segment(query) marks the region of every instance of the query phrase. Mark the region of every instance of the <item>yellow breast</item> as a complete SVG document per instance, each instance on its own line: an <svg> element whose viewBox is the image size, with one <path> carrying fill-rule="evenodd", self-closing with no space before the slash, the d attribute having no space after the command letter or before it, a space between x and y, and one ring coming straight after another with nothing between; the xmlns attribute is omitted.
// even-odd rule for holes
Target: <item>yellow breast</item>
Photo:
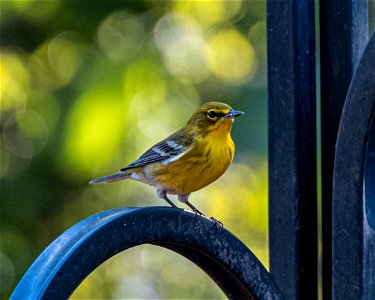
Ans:
<svg viewBox="0 0 375 300"><path fill-rule="evenodd" d="M226 171L233 159L235 147L228 130L226 130L226 134L216 131L212 131L204 137L198 137L191 148L177 160L169 164L165 165L159 163L148 166L146 172L155 180L153 185L162 187L170 193L181 194L188 194L204 187L216 180Z"/></svg>

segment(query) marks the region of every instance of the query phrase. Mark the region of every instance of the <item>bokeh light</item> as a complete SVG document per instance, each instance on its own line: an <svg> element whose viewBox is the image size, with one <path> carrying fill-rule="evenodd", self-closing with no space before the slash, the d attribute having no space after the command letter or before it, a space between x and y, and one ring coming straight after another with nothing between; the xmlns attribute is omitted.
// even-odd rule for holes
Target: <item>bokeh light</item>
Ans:
<svg viewBox="0 0 375 300"><path fill-rule="evenodd" d="M4 123L3 128L3 141L8 150L12 152L13 154L22 158L31 158L41 152L47 142L49 131L48 126L43 117L37 112L30 110L25 110L9 117Z"/></svg>
<svg viewBox="0 0 375 300"><path fill-rule="evenodd" d="M73 107L66 125L63 151L59 157L61 164L61 168L66 175L68 180L73 180L92 173L95 169L109 161L117 152L123 130L123 121L126 117L121 100L118 95L109 93L104 86L82 95L77 101Z"/></svg>
<svg viewBox="0 0 375 300"><path fill-rule="evenodd" d="M26 105L26 100L29 89L29 85L30 77L25 65L25 57L19 54L18 51L7 49L2 49L0 52L0 82L1 80L0 89L0 109L2 113L6 111L20 109L24 109Z"/></svg>
<svg viewBox="0 0 375 300"><path fill-rule="evenodd" d="M227 83L239 84L243 83L254 73L256 65L255 51L252 46L246 38L236 31L231 29L227 29L225 30L219 31L211 36L208 42L208 59L209 67L213 74Z"/></svg>
<svg viewBox="0 0 375 300"><path fill-rule="evenodd" d="M178 13L166 14L162 19L160 19L155 28L155 39L158 46L163 52L166 67L171 74L183 80L191 80L195 82L200 82L206 78L209 74L207 66L207 48L206 43L203 37L203 33L200 29L199 25L190 15Z"/></svg>
<svg viewBox="0 0 375 300"><path fill-rule="evenodd" d="M5 10L4 16L6 21L8 16L13 14L17 16L21 16L33 22L38 23L46 22L56 14L59 8L60 4L60 0L49 1L45 1L44 5L42 6L39 5L38 0L26 0L28 1L20 0L13 0L11 1L2 1L1 6L2 10Z"/></svg>
<svg viewBox="0 0 375 300"><path fill-rule="evenodd" d="M28 63L28 68L32 78L32 83L37 89L52 90L61 88L70 83L79 70L83 62L82 52L80 54L79 35L73 32L62 32L52 40L45 43L38 47L30 57Z"/></svg>
<svg viewBox="0 0 375 300"><path fill-rule="evenodd" d="M137 54L141 49L145 34L144 31L143 24L136 15L130 13L125 11L119 11L112 14L102 22L98 30L97 40L100 48L109 59L116 61L120 61L129 59L137 55Z"/></svg>
<svg viewBox="0 0 375 300"><path fill-rule="evenodd" d="M234 1L230 0L202 1L198 1L190 0L184 1L174 0L173 3L173 10L177 12L181 12L189 14L195 18L201 25L204 28L211 26L216 25L223 22L228 22L234 17L239 14L242 7L242 1L238 0Z"/></svg>
<svg viewBox="0 0 375 300"><path fill-rule="evenodd" d="M107 185L87 185L90 179L115 172L133 161L154 144L182 127L196 108L203 102L221 101L247 113L234 123L232 134L237 149L234 162L223 177L208 187L192 194L191 202L208 215L221 220L226 228L238 236L268 266L267 208L266 109L265 5L260 1L150 1L107 1L99 3L84 1L5 1L1 2L0 93L0 227L1 299L7 299L23 274L42 250L62 232L80 220L100 211L115 207L165 205L152 187L133 181L128 181ZM141 246L117 255L94 271L81 285L71 298L224 298L223 294L207 275L189 261L173 252L153 246ZM187 208L174 197L170 196L180 207Z"/></svg>
<svg viewBox="0 0 375 300"><path fill-rule="evenodd" d="M82 65L83 59L79 49L80 38L78 34L74 32L62 32L51 41L48 46L48 59L49 65L53 71L57 74L63 83L66 84L72 80L79 70Z"/></svg>

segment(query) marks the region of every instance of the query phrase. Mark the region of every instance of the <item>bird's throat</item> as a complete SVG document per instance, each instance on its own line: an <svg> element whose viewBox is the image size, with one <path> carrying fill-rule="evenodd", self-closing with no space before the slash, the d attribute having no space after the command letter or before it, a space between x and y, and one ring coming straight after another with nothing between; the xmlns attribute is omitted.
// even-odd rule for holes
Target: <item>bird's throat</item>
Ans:
<svg viewBox="0 0 375 300"><path fill-rule="evenodd" d="M232 126L233 121L231 119L227 119L219 122L215 124L215 126L208 132L207 137L212 138L218 140L225 140L229 138L230 138L230 133Z"/></svg>

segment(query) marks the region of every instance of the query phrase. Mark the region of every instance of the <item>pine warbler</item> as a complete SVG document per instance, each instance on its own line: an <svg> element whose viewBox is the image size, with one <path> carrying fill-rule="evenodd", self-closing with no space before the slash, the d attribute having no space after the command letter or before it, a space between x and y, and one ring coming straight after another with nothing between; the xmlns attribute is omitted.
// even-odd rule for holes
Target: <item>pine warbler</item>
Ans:
<svg viewBox="0 0 375 300"><path fill-rule="evenodd" d="M209 102L202 105L192 116L184 127L150 148L134 162L114 174L94 179L89 183L107 183L127 179L131 179L146 183L156 188L158 196L168 202L173 207L177 207L167 196L167 194L178 195L178 200L186 204L196 213L203 215L200 211L193 206L188 200L190 194L208 185L217 179L227 170L233 159L235 146L230 134L231 129L234 118L245 113L234 110L228 105L220 102Z"/></svg>

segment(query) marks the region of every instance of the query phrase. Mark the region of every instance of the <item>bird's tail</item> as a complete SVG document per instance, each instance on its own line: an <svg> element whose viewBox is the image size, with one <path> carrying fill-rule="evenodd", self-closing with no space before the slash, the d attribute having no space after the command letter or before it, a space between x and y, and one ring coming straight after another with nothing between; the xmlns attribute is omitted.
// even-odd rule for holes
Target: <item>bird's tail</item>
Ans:
<svg viewBox="0 0 375 300"><path fill-rule="evenodd" d="M89 182L89 184L100 183L109 183L114 182L125 179L129 178L129 174L130 173L121 171L119 172L114 174L101 177L94 179Z"/></svg>

